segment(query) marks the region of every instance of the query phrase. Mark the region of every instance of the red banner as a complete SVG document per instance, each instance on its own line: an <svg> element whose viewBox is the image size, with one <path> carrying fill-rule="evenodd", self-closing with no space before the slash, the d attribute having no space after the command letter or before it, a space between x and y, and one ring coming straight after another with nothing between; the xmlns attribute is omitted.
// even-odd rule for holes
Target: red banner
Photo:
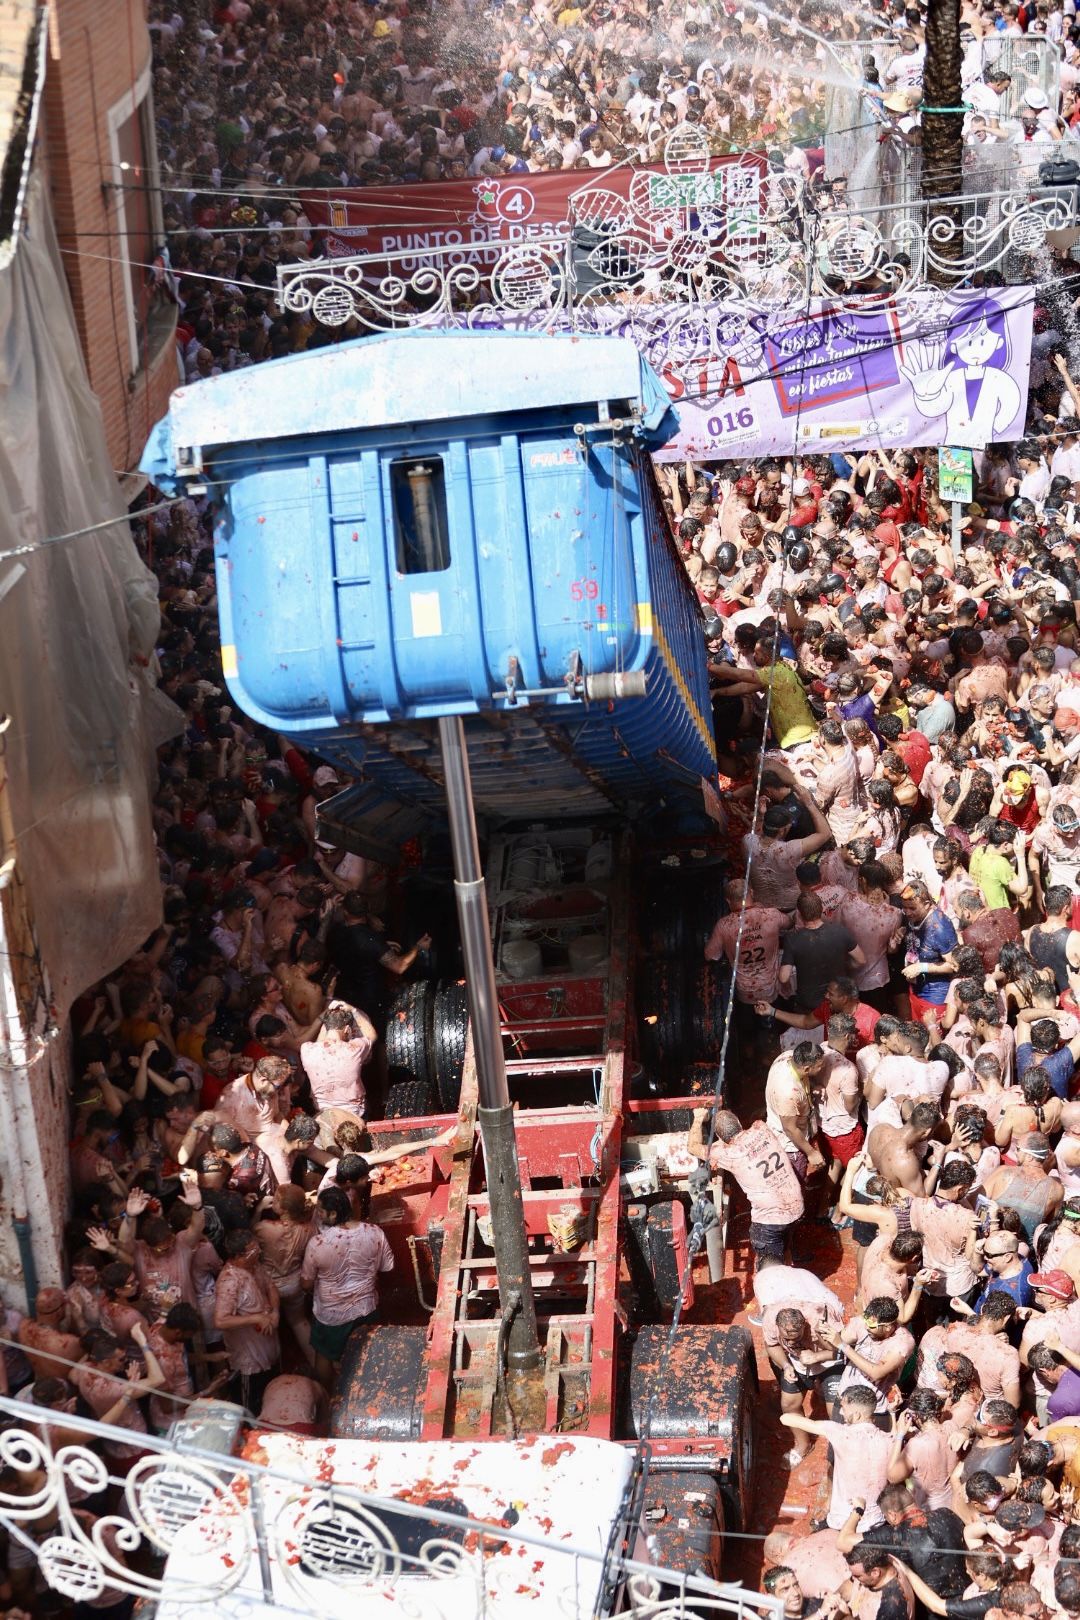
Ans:
<svg viewBox="0 0 1080 1620"><path fill-rule="evenodd" d="M409 254L394 266L406 273L422 262L427 251L460 247L462 261L491 259L491 249L569 233L571 217L608 229L634 226L667 234L680 213L706 207L722 226L736 210L742 227L752 226L758 204L765 161L744 155L712 159L704 172L672 173L660 166L634 169L626 165L591 171L576 170L381 187L304 194L304 213L324 235L331 256Z"/></svg>

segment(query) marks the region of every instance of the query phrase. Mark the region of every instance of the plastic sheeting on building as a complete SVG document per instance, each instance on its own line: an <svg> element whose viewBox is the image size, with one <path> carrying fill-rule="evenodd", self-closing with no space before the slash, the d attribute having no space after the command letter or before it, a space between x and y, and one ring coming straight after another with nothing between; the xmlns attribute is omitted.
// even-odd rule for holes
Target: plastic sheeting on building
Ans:
<svg viewBox="0 0 1080 1620"><path fill-rule="evenodd" d="M60 1020L77 994L136 950L160 920L160 893L150 814L154 745L168 735L177 711L143 676L134 660L152 656L159 624L156 582L136 552L108 453L100 411L87 379L41 173L30 183L25 228L12 261L0 275L0 609L0 710L13 718L5 738L16 851L30 898L42 958ZM15 558L5 553L109 520L116 524Z"/></svg>

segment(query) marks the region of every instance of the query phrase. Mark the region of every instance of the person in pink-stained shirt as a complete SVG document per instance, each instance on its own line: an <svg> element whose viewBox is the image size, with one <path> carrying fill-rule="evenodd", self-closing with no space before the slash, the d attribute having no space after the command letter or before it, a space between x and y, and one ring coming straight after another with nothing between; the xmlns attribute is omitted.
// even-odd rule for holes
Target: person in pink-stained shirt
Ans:
<svg viewBox="0 0 1080 1620"><path fill-rule="evenodd" d="M883 1516L877 1504L878 1495L888 1481L888 1465L892 1450L892 1434L874 1423L877 1392L862 1383L847 1389L840 1398L841 1422L813 1420L796 1413L782 1413L780 1419L782 1426L825 1438L832 1448L834 1460L831 1496L826 1521L828 1528L839 1530L845 1527L857 1501L865 1505L856 1527L862 1533L882 1522Z"/></svg>
<svg viewBox="0 0 1080 1620"><path fill-rule="evenodd" d="M858 893L850 895L839 905L838 918L853 934L865 959L864 965L855 969L853 976L861 994L883 989L888 985L890 974L888 952L897 948L903 936L904 922L902 913L889 902L890 877L886 869L873 860L858 868Z"/></svg>
<svg viewBox="0 0 1080 1620"><path fill-rule="evenodd" d="M827 1039L823 1048L824 1066L820 1079L820 1127L829 1151L828 1179L831 1188L839 1184L846 1166L863 1145L864 1133L859 1117L862 1089L857 1067L852 1058L858 1039L857 1025L849 1013L837 1013L830 1017L826 1026Z"/></svg>
<svg viewBox="0 0 1080 1620"><path fill-rule="evenodd" d="M355 1220L347 1192L331 1185L319 1193L317 1202L319 1223L305 1250L300 1273L304 1287L314 1291L311 1343L316 1353L316 1373L329 1389L336 1364L340 1362L348 1338L355 1327L374 1319L378 1305L378 1276L393 1269L393 1255L382 1229L365 1218L370 1189L365 1188L364 1217Z"/></svg>
<svg viewBox="0 0 1080 1620"><path fill-rule="evenodd" d="M697 1158L706 1159L712 1169L726 1171L736 1181L750 1205L750 1242L757 1258L783 1259L789 1227L805 1213L802 1188L783 1140L763 1122L756 1122L744 1130L737 1116L726 1109L716 1114L715 1139L709 1148L706 1135L709 1109L695 1110L687 1143L688 1151Z"/></svg>
<svg viewBox="0 0 1080 1620"><path fill-rule="evenodd" d="M946 1165L938 1177L934 1196L913 1198L909 1207L910 1228L924 1237L924 1264L936 1274L928 1286L928 1293L944 1299L974 1295L981 1285L975 1269L976 1216L962 1202L974 1179L972 1168L967 1162L957 1160Z"/></svg>
<svg viewBox="0 0 1080 1620"><path fill-rule="evenodd" d="M839 1531L824 1529L799 1539L784 1531L774 1531L765 1539L764 1552L769 1564L781 1564L794 1572L804 1599L822 1599L835 1593L848 1577L850 1572L843 1554L839 1549Z"/></svg>
<svg viewBox="0 0 1080 1620"><path fill-rule="evenodd" d="M264 1393L259 1422L266 1426L288 1430L301 1435L320 1436L326 1433L325 1424L328 1404L325 1389L311 1377L295 1374L280 1374L269 1383Z"/></svg>
<svg viewBox="0 0 1080 1620"><path fill-rule="evenodd" d="M362 1070L372 1053L377 1036L375 1028L363 1013L341 1002L334 1002L327 1008L317 1040L304 1042L300 1048L300 1060L309 1080L317 1111L321 1112L331 1107L346 1108L362 1118L366 1105L366 1092L362 1079Z"/></svg>
<svg viewBox="0 0 1080 1620"><path fill-rule="evenodd" d="M723 955L734 969L737 998L744 1003L771 1002L779 991L780 953L780 936L791 924L792 914L755 901L741 880L727 883L725 893L730 912L716 923L705 948L705 960L718 961Z"/></svg>
<svg viewBox="0 0 1080 1620"><path fill-rule="evenodd" d="M916 1387L908 1397L906 1408L897 1421L889 1464L889 1481L893 1484L902 1484L910 1480L917 1505L928 1510L951 1507L952 1503L951 1475L956 1463L956 1455L949 1443L949 1436L941 1421L945 1408L944 1397L925 1387Z"/></svg>
<svg viewBox="0 0 1080 1620"><path fill-rule="evenodd" d="M276 1371L280 1355L278 1331L279 1305L277 1290L263 1265L258 1244L248 1229L229 1230L221 1242L227 1260L216 1281L215 1324L222 1333L232 1374L230 1395L253 1414L257 1412L263 1391Z"/></svg>

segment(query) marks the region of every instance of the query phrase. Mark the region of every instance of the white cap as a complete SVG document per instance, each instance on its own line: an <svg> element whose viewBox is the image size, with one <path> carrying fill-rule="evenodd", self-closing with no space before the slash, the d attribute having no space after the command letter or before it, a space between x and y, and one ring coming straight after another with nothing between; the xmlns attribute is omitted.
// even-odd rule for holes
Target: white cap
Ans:
<svg viewBox="0 0 1080 1620"><path fill-rule="evenodd" d="M810 493L810 483L804 478L797 478L792 482L791 489L793 495L806 495Z"/></svg>
<svg viewBox="0 0 1080 1620"><path fill-rule="evenodd" d="M1034 87L1026 92L1024 99L1025 105L1037 112L1048 108L1048 100L1046 95L1040 88Z"/></svg>
<svg viewBox="0 0 1080 1620"><path fill-rule="evenodd" d="M341 781L336 772L330 766L321 766L316 769L313 778L313 786L322 787L330 785L338 785Z"/></svg>

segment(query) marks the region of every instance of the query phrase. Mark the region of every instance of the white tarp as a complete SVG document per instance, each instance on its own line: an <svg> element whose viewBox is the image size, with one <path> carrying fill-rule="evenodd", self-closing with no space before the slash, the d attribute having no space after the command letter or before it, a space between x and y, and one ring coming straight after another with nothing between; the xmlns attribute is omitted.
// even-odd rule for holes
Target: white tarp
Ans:
<svg viewBox="0 0 1080 1620"><path fill-rule="evenodd" d="M159 624L156 583L134 547L106 443L100 409L88 383L41 172L30 183L24 232L10 264L0 276L0 708L13 719L5 738L16 846L58 1015L62 1019L76 994L135 951L160 920L160 895L149 814L154 744L170 731L169 705L132 660L152 655ZM17 558L3 556L14 548L89 527L113 516L124 521Z"/></svg>

